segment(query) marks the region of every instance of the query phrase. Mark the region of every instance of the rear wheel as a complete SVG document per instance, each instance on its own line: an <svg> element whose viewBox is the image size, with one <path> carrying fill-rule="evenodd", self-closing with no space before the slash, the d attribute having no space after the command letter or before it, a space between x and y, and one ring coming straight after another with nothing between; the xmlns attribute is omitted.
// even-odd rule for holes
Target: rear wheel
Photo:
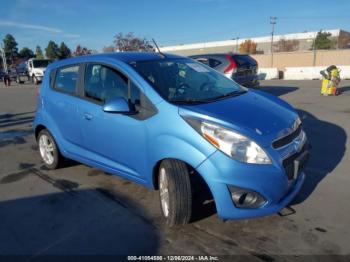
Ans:
<svg viewBox="0 0 350 262"><path fill-rule="evenodd" d="M39 132L38 139L37 138L40 155L45 165L48 169L56 169L61 165L63 161L63 157L60 153L56 143L53 137L47 129L44 129Z"/></svg>
<svg viewBox="0 0 350 262"><path fill-rule="evenodd" d="M190 176L189 171L187 166L184 162L177 160L169 160L171 159L162 161L159 170L159 174L158 178L159 186L160 201L162 213L166 221L166 224L170 226L187 224L190 220L192 211L192 194L191 189Z"/></svg>

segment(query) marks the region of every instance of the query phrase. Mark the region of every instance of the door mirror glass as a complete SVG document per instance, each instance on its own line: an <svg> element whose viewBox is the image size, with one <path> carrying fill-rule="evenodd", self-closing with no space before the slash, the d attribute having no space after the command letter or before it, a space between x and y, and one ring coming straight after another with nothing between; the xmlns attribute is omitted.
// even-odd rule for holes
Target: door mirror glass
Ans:
<svg viewBox="0 0 350 262"><path fill-rule="evenodd" d="M127 101L122 97L116 97L118 98L114 98L106 102L103 107L103 111L105 112L112 113L127 114L131 114L132 112Z"/></svg>

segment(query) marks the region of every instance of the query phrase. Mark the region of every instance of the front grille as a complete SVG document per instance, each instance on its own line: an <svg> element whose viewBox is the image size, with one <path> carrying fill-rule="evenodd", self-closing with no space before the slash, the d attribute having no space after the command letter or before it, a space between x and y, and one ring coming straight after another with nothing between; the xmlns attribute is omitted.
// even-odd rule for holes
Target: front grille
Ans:
<svg viewBox="0 0 350 262"><path fill-rule="evenodd" d="M298 152L283 160L283 163L282 163L286 174L288 178L288 180L292 180L294 177L295 170L293 169L295 168L294 161L306 152L308 148L308 144L306 142L305 144L300 152ZM308 159L308 153L300 162L298 168L298 173L303 169Z"/></svg>
<svg viewBox="0 0 350 262"><path fill-rule="evenodd" d="M290 143L296 138L298 137L302 130L302 128L300 124L299 127L294 131L286 136L283 137L274 141L272 144L273 148L279 148L289 144Z"/></svg>

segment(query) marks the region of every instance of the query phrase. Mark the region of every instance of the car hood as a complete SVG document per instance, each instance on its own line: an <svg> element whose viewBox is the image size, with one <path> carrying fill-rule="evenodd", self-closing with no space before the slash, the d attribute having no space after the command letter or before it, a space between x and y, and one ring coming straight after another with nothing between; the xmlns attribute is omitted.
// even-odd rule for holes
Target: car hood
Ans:
<svg viewBox="0 0 350 262"><path fill-rule="evenodd" d="M297 118L297 114L293 108L286 102L276 97L263 92L254 90L255 91L248 91L245 93L238 96L225 99L214 102L202 104L181 106L180 113L181 114L181 110L185 109L182 114L191 114L190 112L199 113L194 115L194 117L201 117L233 129L257 141L262 145L270 146L273 140L289 132L293 127L293 125Z"/></svg>

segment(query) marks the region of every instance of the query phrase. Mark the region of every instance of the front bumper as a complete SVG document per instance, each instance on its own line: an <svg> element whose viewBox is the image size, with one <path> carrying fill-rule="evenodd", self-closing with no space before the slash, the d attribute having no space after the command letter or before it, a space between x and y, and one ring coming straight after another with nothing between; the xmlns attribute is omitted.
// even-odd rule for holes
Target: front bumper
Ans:
<svg viewBox="0 0 350 262"><path fill-rule="evenodd" d="M213 195L219 217L223 219L241 219L259 217L276 213L282 209L290 203L300 190L305 178L305 174L301 171L294 180L288 180L284 170L274 165L260 165L239 163L233 160L219 151L217 151L200 165L197 169L207 183ZM233 186L250 190L258 193L266 199L265 204L258 208L239 208L234 205L231 194L229 190L228 186Z"/></svg>

